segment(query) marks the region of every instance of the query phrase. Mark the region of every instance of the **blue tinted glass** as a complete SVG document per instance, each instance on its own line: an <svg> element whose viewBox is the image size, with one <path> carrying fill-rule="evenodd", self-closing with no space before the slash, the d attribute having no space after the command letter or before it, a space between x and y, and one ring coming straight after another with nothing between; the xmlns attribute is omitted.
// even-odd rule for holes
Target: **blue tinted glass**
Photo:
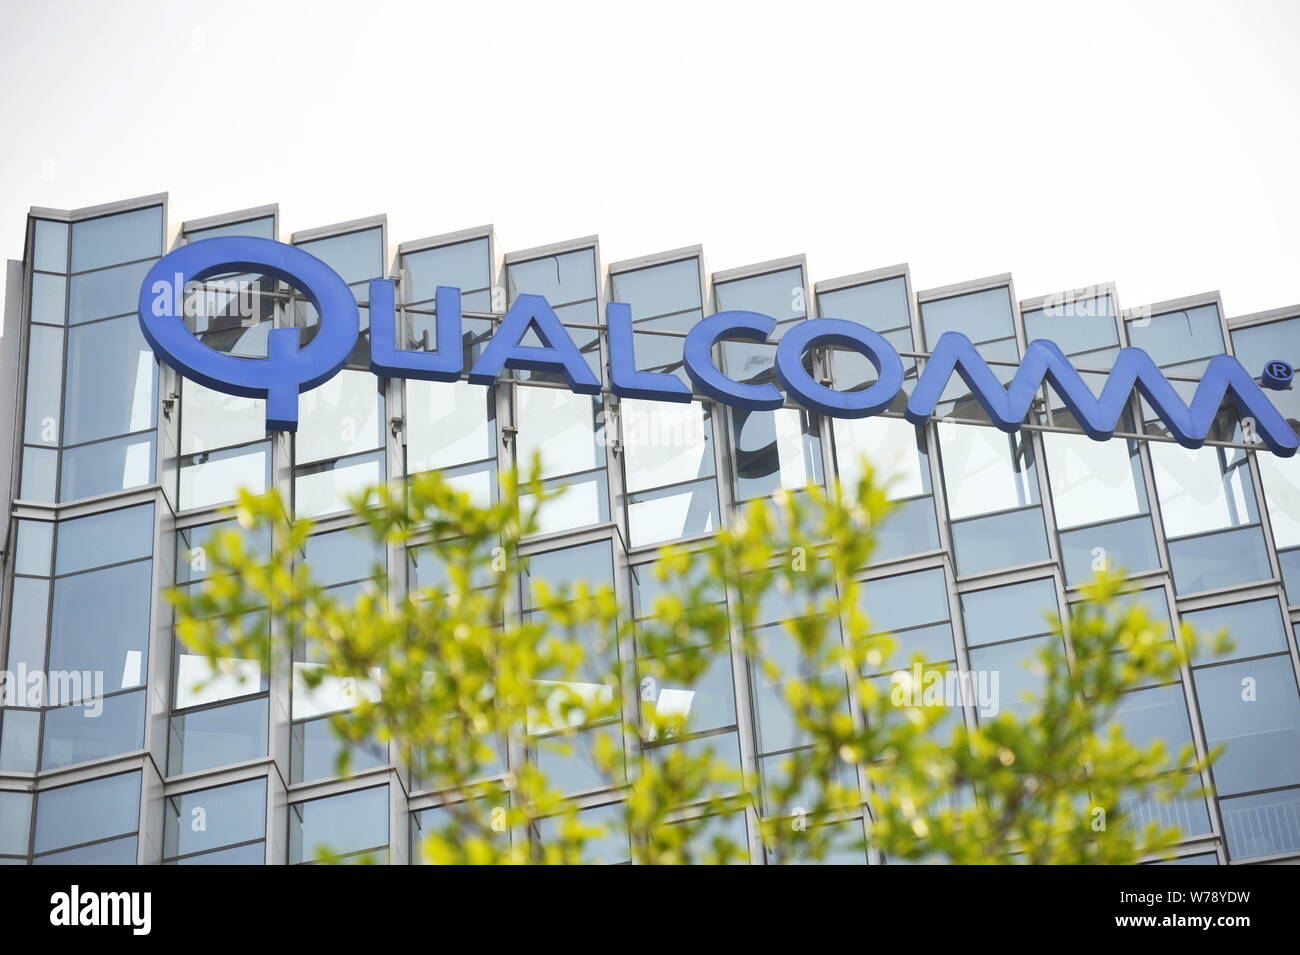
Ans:
<svg viewBox="0 0 1300 955"><path fill-rule="evenodd" d="M310 570L312 579L324 587L371 577L377 566L382 569L385 559L385 549L371 537L368 528L355 528L308 537L303 561Z"/></svg>
<svg viewBox="0 0 1300 955"><path fill-rule="evenodd" d="M1169 551L1176 591L1181 595L1267 579L1272 576L1262 532L1258 525L1169 542Z"/></svg>
<svg viewBox="0 0 1300 955"><path fill-rule="evenodd" d="M1146 350L1160 366L1208 357L1224 351L1222 331L1217 306L1206 305L1186 310L1157 315L1147 319L1135 319L1127 322L1130 345Z"/></svg>
<svg viewBox="0 0 1300 955"><path fill-rule="evenodd" d="M33 268L53 272L67 272L68 252L67 247L69 225L64 222L37 219L34 223L33 231L35 247L33 259Z"/></svg>
<svg viewBox="0 0 1300 955"><path fill-rule="evenodd" d="M62 325L65 320L65 300L67 289L67 281L64 277L39 273L32 274L30 313L32 322Z"/></svg>
<svg viewBox="0 0 1300 955"><path fill-rule="evenodd" d="M634 320L638 320L701 308L700 280L698 259L692 258L653 267L611 274L613 301L630 304Z"/></svg>
<svg viewBox="0 0 1300 955"><path fill-rule="evenodd" d="M1108 295L1100 297L1050 303L1043 308L1023 313L1027 341L1038 339L1048 339L1059 345L1066 354L1070 355L1118 344L1119 339L1112 301Z"/></svg>
<svg viewBox="0 0 1300 955"><path fill-rule="evenodd" d="M1284 622L1278 602L1272 598L1182 613L1183 620L1194 627L1206 642L1222 629L1226 629L1234 645L1228 656L1235 658L1246 657L1287 650L1288 646ZM1196 663L1203 663L1216 658L1203 643L1198 649Z"/></svg>
<svg viewBox="0 0 1300 955"><path fill-rule="evenodd" d="M0 771L33 772L37 771L41 714L40 710L21 710L9 708L5 710L0 721Z"/></svg>
<svg viewBox="0 0 1300 955"><path fill-rule="evenodd" d="M965 593L960 596L967 642L971 646L1049 632L1052 628L1047 615L1059 613L1055 586L1050 577L1007 586Z"/></svg>
<svg viewBox="0 0 1300 955"><path fill-rule="evenodd" d="M556 737L538 740L533 743L535 760L538 767L547 777L550 788L567 795L606 787L618 781L609 779L597 766L592 756L599 736L606 736L620 751L622 746L618 725L581 730L569 737Z"/></svg>
<svg viewBox="0 0 1300 955"><path fill-rule="evenodd" d="M1244 859L1300 850L1300 790L1292 789L1220 800L1220 809L1230 857L1234 859Z"/></svg>
<svg viewBox="0 0 1300 955"><path fill-rule="evenodd" d="M0 791L0 854L16 855L27 854L32 797L30 793L10 791Z"/></svg>
<svg viewBox="0 0 1300 955"><path fill-rule="evenodd" d="M153 534L153 506L149 504L65 521L59 523L56 573L62 575L95 567L147 557L152 554Z"/></svg>
<svg viewBox="0 0 1300 955"><path fill-rule="evenodd" d="M1033 701L1040 698L1046 685L1046 670L1039 658L1043 651L1055 644L1059 646L1060 638L1053 635L972 649L969 654L971 670L997 673L997 703L999 712L1011 712L1024 721L1037 707ZM981 712L981 718L999 715Z"/></svg>
<svg viewBox="0 0 1300 955"><path fill-rule="evenodd" d="M25 664L31 672L44 670L46 629L50 585L47 580L19 577L14 579L12 602L9 625L8 669L12 671L17 669L20 664ZM17 685L16 679L11 688Z"/></svg>
<svg viewBox="0 0 1300 955"><path fill-rule="evenodd" d="M65 444L76 444L154 427L157 365L152 352L141 334L138 318L129 315L72 329L68 333L67 375L65 399L66 419L63 439Z"/></svg>
<svg viewBox="0 0 1300 955"><path fill-rule="evenodd" d="M142 282L153 262L147 261L79 275L72 277L69 288L69 306L68 323L74 325L112 316L136 312Z"/></svg>
<svg viewBox="0 0 1300 955"><path fill-rule="evenodd" d="M62 391L64 333L63 329L34 325L30 329L24 429L24 440L30 443L55 446L59 441Z"/></svg>
<svg viewBox="0 0 1300 955"><path fill-rule="evenodd" d="M110 493L148 484L154 482L154 458L155 434L149 433L144 435L125 437L81 446L63 451L60 479L60 499L66 502Z"/></svg>
<svg viewBox="0 0 1300 955"><path fill-rule="evenodd" d="M876 529L877 536L876 547L872 557L873 562L888 560L935 550L940 547L933 497L927 496L896 503L894 508Z"/></svg>
<svg viewBox="0 0 1300 955"><path fill-rule="evenodd" d="M714 288L718 311L745 310L767 315L779 321L802 318L806 316L806 308L802 268L792 268L717 284Z"/></svg>
<svg viewBox="0 0 1300 955"><path fill-rule="evenodd" d="M1041 508L1034 507L953 523L952 528L958 575L967 575L1011 567L1048 559L1048 552Z"/></svg>
<svg viewBox="0 0 1300 955"><path fill-rule="evenodd" d="M1164 742L1170 760L1176 759L1183 746L1192 744L1192 737L1182 683L1177 683L1130 692L1122 696L1112 721L1123 727L1128 741L1145 748L1160 739Z"/></svg>
<svg viewBox="0 0 1300 955"><path fill-rule="evenodd" d="M17 524L17 536L15 562L15 572L21 574L48 575L50 570L55 523L47 521L20 520Z"/></svg>
<svg viewBox="0 0 1300 955"><path fill-rule="evenodd" d="M818 302L821 315L855 322L879 332L908 328L907 343L902 350L911 350L909 304L905 278L901 277L825 292L818 293Z"/></svg>
<svg viewBox="0 0 1300 955"><path fill-rule="evenodd" d="M1183 837L1206 835L1211 832L1209 813L1204 797L1184 796L1162 799L1153 793L1142 797L1129 796L1121 801L1121 808L1126 816L1125 823L1143 833L1152 822L1164 827L1178 828ZM1195 780L1189 787L1195 789Z"/></svg>
<svg viewBox="0 0 1300 955"><path fill-rule="evenodd" d="M955 655L952 627L950 623L945 622L937 624L892 632L896 645L895 653L884 661L887 666L877 669L894 668L907 668L919 657L928 663L939 663L955 660Z"/></svg>
<svg viewBox="0 0 1300 955"><path fill-rule="evenodd" d="M949 619L947 586L944 572L941 567L902 575L864 581L859 592L862 605L869 617L871 627L875 632L891 631Z"/></svg>
<svg viewBox="0 0 1300 955"><path fill-rule="evenodd" d="M42 792L38 798L34 850L38 853L80 844L135 831L138 825L141 777L139 771L84 782Z"/></svg>
<svg viewBox="0 0 1300 955"><path fill-rule="evenodd" d="M544 581L552 594L562 588L571 590L578 581L586 581L594 587L612 582L611 548L607 540L534 555L527 558L525 574L527 585L525 596L526 608L536 607L537 596L533 589L536 581Z"/></svg>
<svg viewBox="0 0 1300 955"><path fill-rule="evenodd" d="M923 303L921 307L922 322L927 346L932 349L941 335L948 331L959 331L976 343L1014 336L1013 312L1008 289L1001 287Z"/></svg>
<svg viewBox="0 0 1300 955"><path fill-rule="evenodd" d="M696 559L683 580L673 575L666 580L659 579L653 563L637 565L631 568L635 613L637 617L647 617L653 614L656 600L662 596L673 594L685 599L690 589L699 584L707 585L701 592L703 600L721 602L726 598L724 583L710 572L706 560Z"/></svg>
<svg viewBox="0 0 1300 955"><path fill-rule="evenodd" d="M258 778L239 783L191 792L168 800L165 812L164 856L169 858L262 838L265 834L266 794L266 778Z"/></svg>
<svg viewBox="0 0 1300 955"><path fill-rule="evenodd" d="M209 551L214 537L220 533L232 530L239 531L245 554L263 558L269 557L271 547L269 527L261 526L251 529L241 528L236 521L230 520L178 530L176 580L178 584L205 579L212 570Z"/></svg>
<svg viewBox="0 0 1300 955"><path fill-rule="evenodd" d="M1099 563L1110 569L1135 573L1159 568L1160 559L1150 516L1144 515L1130 519L1061 533L1059 538L1067 586L1077 586L1094 577Z"/></svg>
<svg viewBox="0 0 1300 955"><path fill-rule="evenodd" d="M340 739L329 718L294 724L291 769L291 782L298 783L339 776L339 756L346 749L349 753L348 772L356 772L388 763L386 746L372 741L354 744Z"/></svg>
<svg viewBox="0 0 1300 955"><path fill-rule="evenodd" d="M186 865L261 865L265 863L266 847L263 841L252 844L185 857L169 864Z"/></svg>
<svg viewBox="0 0 1300 955"><path fill-rule="evenodd" d="M267 754L268 726L268 702L266 697L174 716L171 722L169 757L169 775L178 775L263 757Z"/></svg>
<svg viewBox="0 0 1300 955"><path fill-rule="evenodd" d="M108 697L101 701L102 711L96 715L96 707L73 705L50 710L46 712L41 768L48 770L134 751L142 748L145 710L145 690Z"/></svg>
<svg viewBox="0 0 1300 955"><path fill-rule="evenodd" d="M137 859L138 845L137 837L133 835L128 837L37 857L33 861L33 865L87 866L98 865L113 866L134 865Z"/></svg>
<svg viewBox="0 0 1300 955"><path fill-rule="evenodd" d="M1284 656L1196 669L1194 678L1208 745L1212 748L1224 743L1225 751L1211 769L1219 793L1229 794L1300 784L1300 698L1289 658Z"/></svg>
<svg viewBox="0 0 1300 955"><path fill-rule="evenodd" d="M105 693L142 685L145 679L144 666L149 634L152 561L140 561L62 578L55 582L53 620L51 632L50 669L55 670L102 672Z"/></svg>
<svg viewBox="0 0 1300 955"><path fill-rule="evenodd" d="M488 238L483 238L429 249L402 255L402 266L409 281L404 300L411 303L432 300L439 285L461 289L462 293L489 288L491 282ZM473 303L463 298L461 307L465 311L485 311L490 309L475 307Z"/></svg>
<svg viewBox="0 0 1300 955"><path fill-rule="evenodd" d="M322 848L335 853L345 853L386 846L388 842L388 788L382 786L292 805L290 812L290 864L315 859Z"/></svg>
<svg viewBox="0 0 1300 955"><path fill-rule="evenodd" d="M367 230L298 243L297 247L325 262L349 284L383 276L382 228L372 228Z"/></svg>
<svg viewBox="0 0 1300 955"><path fill-rule="evenodd" d="M72 271L76 272L161 255L162 235L162 206L156 206L131 212L77 222L72 225Z"/></svg>
<svg viewBox="0 0 1300 955"><path fill-rule="evenodd" d="M602 834L590 839L585 843L582 856L584 864L618 864L631 860L627 834L626 805L619 803L582 810L578 815L578 824L601 830ZM552 817L539 822L539 836L543 844L556 840L559 836L557 821Z"/></svg>
<svg viewBox="0 0 1300 955"><path fill-rule="evenodd" d="M260 218L241 221L213 227L186 232L186 239L191 242L206 239L225 236L249 236L270 239L275 239L275 220L272 215Z"/></svg>
<svg viewBox="0 0 1300 955"><path fill-rule="evenodd" d="M510 299L512 303L519 294L529 293L543 296L552 307L596 298L594 249L583 249L532 260L512 263L507 266ZM595 317L593 312L582 312L586 317L562 316L564 320L589 322Z"/></svg>
<svg viewBox="0 0 1300 955"><path fill-rule="evenodd" d="M1286 602L1291 606L1300 605L1300 549L1295 549L1278 553L1286 595Z"/></svg>

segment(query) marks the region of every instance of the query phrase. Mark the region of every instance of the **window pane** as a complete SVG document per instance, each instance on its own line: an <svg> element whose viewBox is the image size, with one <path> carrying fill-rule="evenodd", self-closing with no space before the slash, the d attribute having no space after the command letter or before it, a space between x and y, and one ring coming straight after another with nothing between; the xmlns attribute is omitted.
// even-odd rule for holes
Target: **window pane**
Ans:
<svg viewBox="0 0 1300 955"><path fill-rule="evenodd" d="M1007 288L1003 287L923 303L920 308L927 346L932 349L942 334L948 331L959 331L976 343L1014 336L1011 301Z"/></svg>
<svg viewBox="0 0 1300 955"><path fill-rule="evenodd" d="M290 809L290 864L313 860L323 847L336 854L388 846L388 788L382 786L292 805Z"/></svg>
<svg viewBox="0 0 1300 955"><path fill-rule="evenodd" d="M491 284L488 239L484 238L429 249L402 255L402 266L409 281L405 295L405 302L416 303L434 299L437 287L441 285L459 289L463 292L488 288Z"/></svg>
<svg viewBox="0 0 1300 955"><path fill-rule="evenodd" d="M24 429L24 440L31 444L58 445L61 415L64 331L60 329L41 326L31 326L30 331Z"/></svg>
<svg viewBox="0 0 1300 955"><path fill-rule="evenodd" d="M517 387L516 396L519 419L517 441L517 459L522 472L526 475L534 454L540 454L543 478L583 471L603 466L605 462L603 412L601 399L557 389L532 387Z"/></svg>
<svg viewBox="0 0 1300 955"><path fill-rule="evenodd" d="M133 831L138 827L141 777L139 772L131 772L41 792L38 796L34 851L38 853L93 841Z"/></svg>
<svg viewBox="0 0 1300 955"><path fill-rule="evenodd" d="M1211 769L1219 792L1227 795L1297 784L1300 780L1300 699L1289 659L1283 656L1196 669L1194 678L1208 745L1212 748L1223 743L1227 748Z"/></svg>
<svg viewBox="0 0 1300 955"><path fill-rule="evenodd" d="M1043 437L1056 521L1059 528L1064 529L1145 512L1146 506L1136 442L1117 440L1098 442L1083 435L1045 433Z"/></svg>
<svg viewBox="0 0 1300 955"><path fill-rule="evenodd" d="M114 492L152 483L154 479L154 456L155 436L151 433L143 436L127 437L80 446L63 452L60 497L65 502Z"/></svg>
<svg viewBox="0 0 1300 955"><path fill-rule="evenodd" d="M382 447L384 442L382 430L382 399L376 382L383 381L368 372L344 370L320 387L300 396L301 420L295 443L296 462L300 464L329 459Z"/></svg>
<svg viewBox="0 0 1300 955"><path fill-rule="evenodd" d="M433 382L410 379L406 381L407 445L408 472L414 474L495 457L496 429L495 412L496 398L494 389L463 382Z"/></svg>
<svg viewBox="0 0 1300 955"><path fill-rule="evenodd" d="M152 352L144 341L136 316L125 316L69 330L65 405L67 418L63 440L65 444L77 444L154 427L157 366Z"/></svg>
<svg viewBox="0 0 1300 955"><path fill-rule="evenodd" d="M74 276L70 281L69 296L68 324L74 325L112 316L134 314L137 308L141 285L153 262L146 261Z"/></svg>
<svg viewBox="0 0 1300 955"><path fill-rule="evenodd" d="M977 426L941 424L938 429L943 474L948 495L950 518L956 519L1038 503L1039 495L1032 454L1032 446L1028 437L1003 433L997 429Z"/></svg>
<svg viewBox="0 0 1300 955"><path fill-rule="evenodd" d="M177 715L172 718L169 754L169 775L178 775L263 757L267 754L268 726L268 700L264 698Z"/></svg>
<svg viewBox="0 0 1300 955"><path fill-rule="evenodd" d="M1057 597L1053 581L1049 577L1023 583L965 593L960 596L968 645L978 645L1049 632L1053 628L1048 616L1058 614Z"/></svg>
<svg viewBox="0 0 1300 955"><path fill-rule="evenodd" d="M72 225L72 271L76 272L159 255L162 250L162 206L156 206L136 211L77 222Z"/></svg>
<svg viewBox="0 0 1300 955"><path fill-rule="evenodd" d="M771 411L754 412L733 408L731 412L738 501L743 501L771 494L780 489L797 490L823 481L818 418L803 410L782 408Z"/></svg>
<svg viewBox="0 0 1300 955"><path fill-rule="evenodd" d="M50 654L50 670L102 671L105 693L142 685L149 633L152 562L146 560L62 578L55 582L53 620Z"/></svg>
<svg viewBox="0 0 1300 955"><path fill-rule="evenodd" d="M169 858L262 838L265 834L266 794L266 778L258 778L239 783L192 792L169 799L165 811L164 856Z"/></svg>
<svg viewBox="0 0 1300 955"><path fill-rule="evenodd" d="M149 504L136 507L126 508L60 522L58 529L58 552L56 573L62 575L100 566L151 556L153 541L153 506Z"/></svg>
<svg viewBox="0 0 1300 955"><path fill-rule="evenodd" d="M382 228L373 228L357 232L299 243L297 247L325 262L349 284L379 277L383 274L383 259Z"/></svg>
<svg viewBox="0 0 1300 955"><path fill-rule="evenodd" d="M67 706L49 710L45 714L44 740L41 764L42 770L50 770L91 760L100 759L138 750L143 746L145 707L145 690L110 697L93 706Z"/></svg>
<svg viewBox="0 0 1300 955"><path fill-rule="evenodd" d="M689 481L714 474L711 413L702 403L677 404L624 398L620 403L622 423L627 490L638 491Z"/></svg>

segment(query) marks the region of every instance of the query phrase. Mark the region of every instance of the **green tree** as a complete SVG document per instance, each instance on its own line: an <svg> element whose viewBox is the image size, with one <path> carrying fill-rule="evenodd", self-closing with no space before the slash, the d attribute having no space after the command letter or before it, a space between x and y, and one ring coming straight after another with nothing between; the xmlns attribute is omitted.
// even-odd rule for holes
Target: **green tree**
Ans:
<svg viewBox="0 0 1300 955"><path fill-rule="evenodd" d="M869 467L857 487L802 493L750 505L739 520L696 549L665 547L654 569L663 589L650 618L632 624L608 587L553 589L533 580L529 614L518 613L519 544L537 530L539 512L555 494L534 476L503 475L498 503L479 507L435 472L371 489L351 503L376 543L417 551L441 569L441 584L406 593L392 589L382 571L352 599L339 600L315 582L301 557L312 522L289 519L277 495L242 495L234 511L242 528L270 527L271 555L250 552L236 530L217 535L208 552L213 573L204 587L171 591L179 637L220 673L234 659L288 661L295 641L304 682L360 688L356 705L331 717L332 728L344 741L386 743L420 787L440 793L439 822L422 835L421 855L437 863L574 863L587 859L596 841L614 834L628 841L634 861L647 864L720 863L746 859L749 847L721 822L747 811L774 862L819 861L842 849L872 848L892 860L967 863L1131 863L1176 845L1179 833L1153 824L1141 832L1125 818L1126 798L1171 798L1194 790L1202 767L1191 750L1171 755L1160 742L1138 748L1113 719L1125 691L1175 679L1195 647L1194 633L1164 634L1140 607L1121 608L1122 576L1099 575L1041 657L1043 691L1031 707L966 726L937 688L963 685L921 659L897 659L896 640L874 632L856 578L871 560L876 529L890 508ZM666 745L691 730L688 714L654 687L694 688L735 642L755 677L780 704L798 745L765 780L739 771L708 745ZM614 824L591 824L538 766L539 751L583 759L624 796L626 810ZM773 597L797 610L781 627L758 629L760 606ZM338 770L348 772L348 748L343 748Z"/></svg>

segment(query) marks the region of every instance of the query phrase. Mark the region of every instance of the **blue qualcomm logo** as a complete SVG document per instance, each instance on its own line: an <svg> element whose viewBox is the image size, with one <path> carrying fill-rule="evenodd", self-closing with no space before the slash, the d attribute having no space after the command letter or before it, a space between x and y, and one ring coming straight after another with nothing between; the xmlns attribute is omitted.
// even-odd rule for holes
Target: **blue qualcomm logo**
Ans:
<svg viewBox="0 0 1300 955"><path fill-rule="evenodd" d="M265 398L268 430L297 430L299 394L321 385L343 368L359 337L359 312L345 281L323 262L298 248L262 238L222 237L194 242L165 255L144 278L138 308L144 335L159 358L190 379L226 394ZM1221 405L1228 396L1271 451L1286 458L1297 452L1297 434L1236 359L1223 354L1210 359L1189 407L1144 350L1122 348L1100 395L1095 395L1053 341L1031 341L1010 385L1005 388L965 334L949 331L940 337L906 405L905 418L918 425L930 419L953 373L960 376L996 426L1009 433L1019 430L1044 382L1050 383L1089 437L1106 441L1117 427L1136 388L1180 444L1193 449L1203 445ZM895 349L878 333L843 319L820 318L798 323L778 342L775 375L784 391L809 410L834 417L865 418L889 407L903 386L903 362ZM319 331L308 345L300 346L298 328L277 328L269 333L266 359L251 359L220 353L195 338L183 321L184 290L209 278L230 273L263 273L292 285L319 311ZM467 376L470 382L491 386L506 368L558 373L574 392L597 395L602 386L544 297L526 294L518 297ZM436 291L436 351L409 351L396 346L395 283L380 279L370 281L371 371L381 376L455 382L463 376L460 289L439 286ZM684 339L684 366L697 391L723 403L748 410L776 409L786 401L776 385L736 382L714 364L713 347L722 340L765 341L777 324L772 317L749 311L725 311L698 322ZM611 392L621 397L680 402L692 401L692 391L671 373L636 371L631 307L609 302L606 312ZM826 345L858 351L876 368L878 379L863 391L839 392L814 379L803 366L806 351ZM1261 379L1271 389L1291 386L1291 366L1279 361L1268 364ZM522 344L530 330L541 345Z"/></svg>

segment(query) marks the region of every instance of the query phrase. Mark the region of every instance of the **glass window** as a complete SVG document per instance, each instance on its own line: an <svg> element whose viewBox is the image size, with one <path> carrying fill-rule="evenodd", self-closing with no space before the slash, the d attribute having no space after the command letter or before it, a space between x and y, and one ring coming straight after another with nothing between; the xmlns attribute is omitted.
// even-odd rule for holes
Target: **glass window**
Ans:
<svg viewBox="0 0 1300 955"><path fill-rule="evenodd" d="M145 560L61 578L55 582L49 668L53 670L102 672L103 690L108 693L144 685L151 603L152 561Z"/></svg>
<svg viewBox="0 0 1300 955"><path fill-rule="evenodd" d="M818 417L801 409L779 409L755 412L731 408L734 464L738 501L770 495L780 489L797 490L823 481Z"/></svg>
<svg viewBox="0 0 1300 955"><path fill-rule="evenodd" d="M462 290L462 311L490 311L490 297L474 294L489 291L491 284L489 239L484 237L476 239L403 254L402 265L408 283L405 296L406 303L430 302L428 309L432 310L437 287L441 285Z"/></svg>
<svg viewBox="0 0 1300 955"><path fill-rule="evenodd" d="M56 574L68 574L95 567L125 562L151 556L153 541L153 505L147 504L63 521L58 524L58 550Z"/></svg>
<svg viewBox="0 0 1300 955"><path fill-rule="evenodd" d="M52 272L66 272L68 264L68 249L69 227L66 222L36 219L33 226L34 248L33 264L34 268Z"/></svg>
<svg viewBox="0 0 1300 955"><path fill-rule="evenodd" d="M1225 752L1211 768L1218 792L1227 795L1300 784L1300 697L1289 657L1281 656L1194 669L1195 684L1208 746L1226 745Z"/></svg>
<svg viewBox="0 0 1300 955"><path fill-rule="evenodd" d="M316 860L324 850L340 855L385 849L388 844L388 790L386 785L294 804L290 808L290 864Z"/></svg>
<svg viewBox="0 0 1300 955"><path fill-rule="evenodd" d="M595 323L598 319L596 306L595 251L587 248L520 262L512 262L507 267L510 301L525 293L541 295L557 312L565 322ZM590 303L586 308L560 310L564 307L576 303Z"/></svg>
<svg viewBox="0 0 1300 955"><path fill-rule="evenodd" d="M80 221L72 225L72 271L77 272L160 255L162 250L162 206L155 206L130 212Z"/></svg>
<svg viewBox="0 0 1300 955"><path fill-rule="evenodd" d="M264 757L267 753L268 733L268 701L265 696L257 699L175 715L171 720L168 771L169 775L179 775Z"/></svg>
<svg viewBox="0 0 1300 955"><path fill-rule="evenodd" d="M942 468L947 492L950 516L952 520L1040 503L1034 464L1032 443L1027 435L1005 433L993 428L944 423L938 429Z"/></svg>
<svg viewBox="0 0 1300 955"><path fill-rule="evenodd" d="M146 698L144 690L107 697L92 706L75 705L46 710L41 766L44 771L135 751L142 748Z"/></svg>
<svg viewBox="0 0 1300 955"><path fill-rule="evenodd" d="M141 285L153 262L145 261L73 276L69 284L68 324L75 325L113 316L126 314L135 315L138 304Z"/></svg>
<svg viewBox="0 0 1300 955"><path fill-rule="evenodd" d="M972 342L979 343L1014 337L1013 311L1008 289L1002 287L921 303L921 317L927 345L931 350L946 331L958 331L967 336Z"/></svg>
<svg viewBox="0 0 1300 955"><path fill-rule="evenodd" d="M517 459L525 475L535 454L540 455L543 478L580 472L605 466L603 407L602 399L558 389L522 386L515 389L518 414Z"/></svg>
<svg viewBox="0 0 1300 955"><path fill-rule="evenodd" d="M0 790L0 855L26 855L28 847L29 831L32 795L26 792L8 791Z"/></svg>
<svg viewBox="0 0 1300 955"><path fill-rule="evenodd" d="M464 382L435 382L410 379L406 383L406 430L408 473L435 470L496 457L496 390Z"/></svg>
<svg viewBox="0 0 1300 955"><path fill-rule="evenodd" d="M1119 339L1113 300L1108 294L1098 296L1078 298L1055 297L1041 308L1023 312L1027 341L1045 339L1055 342L1068 357L1119 344Z"/></svg>
<svg viewBox="0 0 1300 955"><path fill-rule="evenodd" d="M155 426L155 403L157 364L140 331L138 318L130 315L69 329L65 405L67 417L63 439L65 444L79 444L111 436L150 429Z"/></svg>
<svg viewBox="0 0 1300 955"><path fill-rule="evenodd" d="M380 227L365 230L319 239L296 243L297 247L322 260L343 278L349 285L383 276L383 231Z"/></svg>
<svg viewBox="0 0 1300 955"><path fill-rule="evenodd" d="M30 331L23 440L29 444L58 445L60 437L61 405L62 397L64 332L60 329L41 326L31 326Z"/></svg>
<svg viewBox="0 0 1300 955"><path fill-rule="evenodd" d="M300 422L295 441L296 462L300 464L340 457L381 447L384 443L382 396L378 386L382 381L369 372L344 370L319 387L300 396Z"/></svg>
<svg viewBox="0 0 1300 955"><path fill-rule="evenodd" d="M738 310L753 311L775 318L779 322L803 318L807 315L802 268L795 267L715 284L714 288L718 311Z"/></svg>
<svg viewBox="0 0 1300 955"><path fill-rule="evenodd" d="M223 225L194 230L187 230L185 235L188 242L224 236L247 236L270 239L276 239L275 220L273 215L230 223Z"/></svg>
<svg viewBox="0 0 1300 955"><path fill-rule="evenodd" d="M911 350L909 301L905 278L901 276L817 294L821 315L853 321L879 332L908 329L908 346L902 350Z"/></svg>
<svg viewBox="0 0 1300 955"><path fill-rule="evenodd" d="M1224 352L1223 336L1217 307L1211 304L1145 318L1130 319L1127 323L1130 344L1146 351L1161 366L1207 357Z"/></svg>
<svg viewBox="0 0 1300 955"><path fill-rule="evenodd" d="M960 597L968 646L973 646L1051 632L1053 628L1050 616L1059 613L1055 586L1052 579L1044 578L1016 584L964 593Z"/></svg>
<svg viewBox="0 0 1300 955"><path fill-rule="evenodd" d="M1220 800L1220 808L1229 854L1234 860L1264 856L1300 850L1300 790L1289 789L1276 792L1263 793Z"/></svg>
<svg viewBox="0 0 1300 955"><path fill-rule="evenodd" d="M110 837L135 832L138 826L141 790L141 773L131 772L88 781L41 792L37 799L37 809L34 852L40 853L96 841Z"/></svg>
<svg viewBox="0 0 1300 955"><path fill-rule="evenodd" d="M1264 599L1181 613L1184 621L1194 626L1204 642L1208 641L1221 630L1226 629L1234 646L1229 656L1237 658L1287 651L1288 646L1284 620L1276 599ZM1207 662L1215 656L1204 643L1199 649L1197 662Z"/></svg>
<svg viewBox="0 0 1300 955"><path fill-rule="evenodd" d="M187 455L259 441L266 437L265 420L265 399L229 395L209 389L196 382L185 380L181 390L181 453Z"/></svg>
<svg viewBox="0 0 1300 955"><path fill-rule="evenodd" d="M55 524L48 521L37 521L21 520L16 523L15 572L20 574L49 575L50 571Z"/></svg>
<svg viewBox="0 0 1300 955"><path fill-rule="evenodd" d="M65 302L67 291L67 281L65 277L36 272L32 276L30 310L31 322L55 325L63 325L65 321Z"/></svg>
<svg viewBox="0 0 1300 955"><path fill-rule="evenodd" d="M970 665L972 672L984 671L998 675L996 682L990 681L997 693L998 713L990 713L981 706L980 713L982 718L995 717L1002 712L1012 712L1019 720L1026 720L1035 709L1034 703L1041 697L1046 687L1047 670L1040 657L1055 641L1059 644L1060 638L1052 635L974 648L969 651Z"/></svg>
<svg viewBox="0 0 1300 955"><path fill-rule="evenodd" d="M1137 441L1114 440L1098 442L1083 435L1044 433L1043 438L1057 527L1064 529L1147 512L1147 505Z"/></svg>
<svg viewBox="0 0 1300 955"><path fill-rule="evenodd" d="M1245 452L1227 448L1209 447L1193 450L1174 444L1152 441L1150 450L1166 535L1171 538L1259 522L1255 499Z"/></svg>

